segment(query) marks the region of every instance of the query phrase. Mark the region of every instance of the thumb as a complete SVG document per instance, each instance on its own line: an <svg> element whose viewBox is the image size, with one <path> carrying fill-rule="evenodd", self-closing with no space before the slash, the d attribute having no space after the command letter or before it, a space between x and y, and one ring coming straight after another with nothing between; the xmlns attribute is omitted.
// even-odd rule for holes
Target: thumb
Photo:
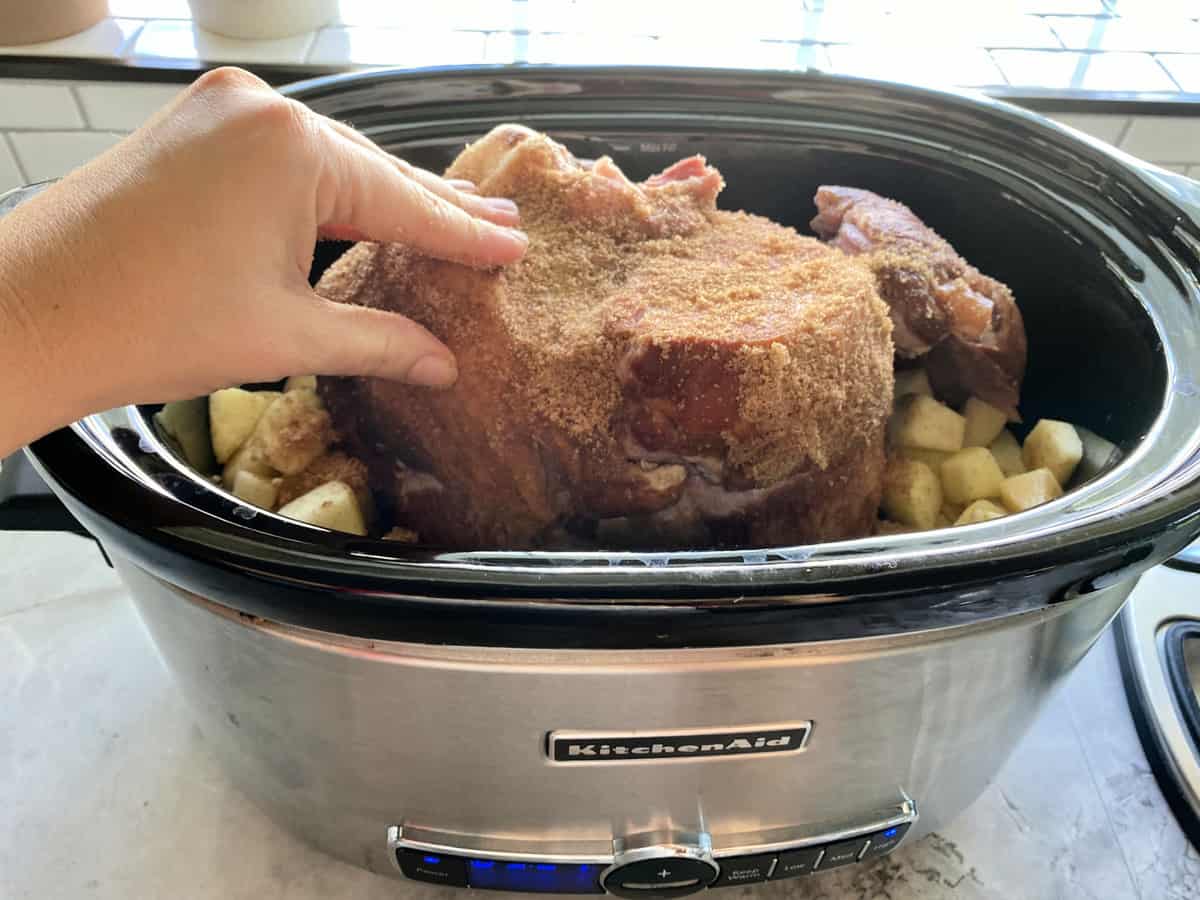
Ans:
<svg viewBox="0 0 1200 900"><path fill-rule="evenodd" d="M352 375L377 377L431 387L449 387L455 383L458 373L453 353L424 327L399 314L326 300L311 292L299 303L292 302L291 307L305 310L293 318L296 333L289 346L296 354L296 370L325 375Z"/></svg>

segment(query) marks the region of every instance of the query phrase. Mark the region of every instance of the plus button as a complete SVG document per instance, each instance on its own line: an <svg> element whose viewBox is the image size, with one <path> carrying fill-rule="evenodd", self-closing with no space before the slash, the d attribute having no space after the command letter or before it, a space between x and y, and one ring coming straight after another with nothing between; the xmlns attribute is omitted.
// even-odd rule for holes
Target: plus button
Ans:
<svg viewBox="0 0 1200 900"><path fill-rule="evenodd" d="M666 879L671 874L670 870L664 869L660 870L657 874L660 879Z"/></svg>

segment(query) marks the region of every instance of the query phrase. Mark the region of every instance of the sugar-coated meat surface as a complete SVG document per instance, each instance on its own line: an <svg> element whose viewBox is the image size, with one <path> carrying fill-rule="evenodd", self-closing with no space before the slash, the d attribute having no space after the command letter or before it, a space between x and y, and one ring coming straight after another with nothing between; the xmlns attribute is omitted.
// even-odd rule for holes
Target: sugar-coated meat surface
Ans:
<svg viewBox="0 0 1200 900"><path fill-rule="evenodd" d="M904 205L862 189L822 185L815 198L818 214L811 223L815 232L839 250L866 260L876 274L880 294L890 307L897 354L906 358L924 357L924 365L939 396L956 405L973 394L1017 419L1017 405L1026 362L1026 340L1022 318L1008 287L978 271Z"/></svg>
<svg viewBox="0 0 1200 900"><path fill-rule="evenodd" d="M722 176L700 157L687 158L641 183L633 183L607 158L582 166L563 146L526 128L506 124L465 149L446 175L476 181L481 193L516 199L531 243L525 260L501 270L479 270L427 258L399 245L357 244L324 275L317 290L331 299L403 312L443 339L458 356L460 377L455 388L438 392L370 379L321 379L323 394L348 452L368 463L372 485L400 526L414 529L423 541L455 547L549 548L578 542L669 547L800 543L864 535L872 529L881 490L885 427L892 395L892 326L871 269L861 261L760 217L715 209Z"/></svg>

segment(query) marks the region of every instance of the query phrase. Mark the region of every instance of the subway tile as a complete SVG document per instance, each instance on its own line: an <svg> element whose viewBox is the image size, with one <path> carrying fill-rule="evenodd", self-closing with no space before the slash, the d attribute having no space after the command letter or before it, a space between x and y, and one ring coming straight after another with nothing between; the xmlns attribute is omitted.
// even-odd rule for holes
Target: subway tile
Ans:
<svg viewBox="0 0 1200 900"><path fill-rule="evenodd" d="M649 65L654 64L658 46L657 39L646 36L604 34L547 34L535 33L528 36L527 62L538 64L577 64L582 65L605 64Z"/></svg>
<svg viewBox="0 0 1200 900"><path fill-rule="evenodd" d="M25 180L4 138L4 134L0 132L0 193L22 186Z"/></svg>
<svg viewBox="0 0 1200 900"><path fill-rule="evenodd" d="M361 28L324 28L319 34L308 57L308 62L324 65L391 65L409 67L464 64L478 64L484 61L486 35L482 32L454 31L417 32L404 29Z"/></svg>
<svg viewBox="0 0 1200 900"><path fill-rule="evenodd" d="M1163 54L1156 57L1159 63L1164 66L1182 90L1194 93L1200 93L1200 53L1196 54Z"/></svg>
<svg viewBox="0 0 1200 900"><path fill-rule="evenodd" d="M509 64L525 61L525 52L527 41L525 35L518 35L508 32L497 32L487 35L483 62L487 64Z"/></svg>
<svg viewBox="0 0 1200 900"><path fill-rule="evenodd" d="M1181 18L1112 18L1102 19L1047 17L1046 21L1050 24L1068 49L1087 50L1180 52L1195 52L1200 46L1200 26L1196 22Z"/></svg>
<svg viewBox="0 0 1200 900"><path fill-rule="evenodd" d="M1011 85L1021 87L1035 87L1065 89L1070 87L1082 59L1082 54L1032 50L993 50L991 54Z"/></svg>
<svg viewBox="0 0 1200 900"><path fill-rule="evenodd" d="M137 128L153 113L173 99L183 88L179 85L114 83L82 83L75 87L90 126L96 129L129 131Z"/></svg>
<svg viewBox="0 0 1200 900"><path fill-rule="evenodd" d="M583 2L564 2L560 0L529 0L525 5L525 27L534 32L591 33L610 33L690 39L696 36L744 40L753 38L800 39L804 26L804 13L799 4L788 0L744 0L738 4L736 16L703 14L703 8L687 0L669 0L647 3L642 0L587 0Z"/></svg>
<svg viewBox="0 0 1200 900"><path fill-rule="evenodd" d="M84 123L75 100L68 86L64 84L0 80L0 128L82 128Z"/></svg>
<svg viewBox="0 0 1200 900"><path fill-rule="evenodd" d="M13 55L31 55L108 58L120 56L144 24L141 19L109 18L80 33L52 41L14 46L0 46L0 54Z"/></svg>
<svg viewBox="0 0 1200 900"><path fill-rule="evenodd" d="M1033 51L998 50L992 52L992 56L1013 86L1119 92L1177 92L1174 83L1148 54L1134 53L1102 53L1088 54Z"/></svg>
<svg viewBox="0 0 1200 900"><path fill-rule="evenodd" d="M785 42L693 40L678 38L660 38L655 52L654 63L659 65L776 70L816 67L828 68L827 59L822 48Z"/></svg>
<svg viewBox="0 0 1200 900"><path fill-rule="evenodd" d="M944 47L935 52L928 48L916 48L897 46L863 45L859 46L836 46L828 48L832 71L844 74L934 86L964 86L1001 85L1005 83L1003 76L984 49Z"/></svg>
<svg viewBox="0 0 1200 900"><path fill-rule="evenodd" d="M132 51L134 56L144 58L199 60L215 62L250 63L302 63L313 38L312 33L272 40L239 40L218 35L200 28L189 21L165 20L148 22L138 37Z"/></svg>
<svg viewBox="0 0 1200 900"><path fill-rule="evenodd" d="M441 3L381 2L377 0L341 0L336 24L369 27L401 27L419 30L465 29L485 31L506 31L515 28L514 12L516 4L507 0L457 0Z"/></svg>
<svg viewBox="0 0 1200 900"><path fill-rule="evenodd" d="M28 179L32 182L61 177L103 152L121 139L121 135L99 132L77 131L73 132L14 132L10 134L18 159Z"/></svg>
<svg viewBox="0 0 1200 900"><path fill-rule="evenodd" d="M1082 75L1073 86L1083 90L1115 92L1154 92L1177 93L1177 86L1149 54L1137 53L1101 53L1087 55L1084 62Z"/></svg>
<svg viewBox="0 0 1200 900"><path fill-rule="evenodd" d="M1200 153L1200 117L1139 116L1135 116L1120 145L1122 149L1136 156L1146 159L1179 160L1194 161Z"/></svg>
<svg viewBox="0 0 1200 900"><path fill-rule="evenodd" d="M1160 18L1169 16L1173 17L1192 18L1200 17L1200 0L1107 0L1108 4L1114 12L1124 18Z"/></svg>
<svg viewBox="0 0 1200 900"><path fill-rule="evenodd" d="M1116 145L1129 120L1127 116L1118 115L1088 114L1053 114L1049 117L1062 124L1090 135L1111 144Z"/></svg>
<svg viewBox="0 0 1200 900"><path fill-rule="evenodd" d="M150 19L191 19L191 12L187 0L109 0L109 8L111 16Z"/></svg>

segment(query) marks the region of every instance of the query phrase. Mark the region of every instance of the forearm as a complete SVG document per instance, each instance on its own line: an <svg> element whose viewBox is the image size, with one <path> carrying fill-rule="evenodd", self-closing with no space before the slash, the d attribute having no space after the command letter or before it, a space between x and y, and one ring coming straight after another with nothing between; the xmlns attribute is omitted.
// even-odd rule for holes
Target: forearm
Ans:
<svg viewBox="0 0 1200 900"><path fill-rule="evenodd" d="M34 247L37 241L32 235L21 236L17 213L12 213L0 222L0 357L4 387L0 395L0 458L39 437L70 422L87 412L87 393L73 383L79 376L79 364L70 359L69 334L66 330L56 333L53 320L56 307L62 309L55 297L62 290L61 273L54 272L55 261Z"/></svg>

